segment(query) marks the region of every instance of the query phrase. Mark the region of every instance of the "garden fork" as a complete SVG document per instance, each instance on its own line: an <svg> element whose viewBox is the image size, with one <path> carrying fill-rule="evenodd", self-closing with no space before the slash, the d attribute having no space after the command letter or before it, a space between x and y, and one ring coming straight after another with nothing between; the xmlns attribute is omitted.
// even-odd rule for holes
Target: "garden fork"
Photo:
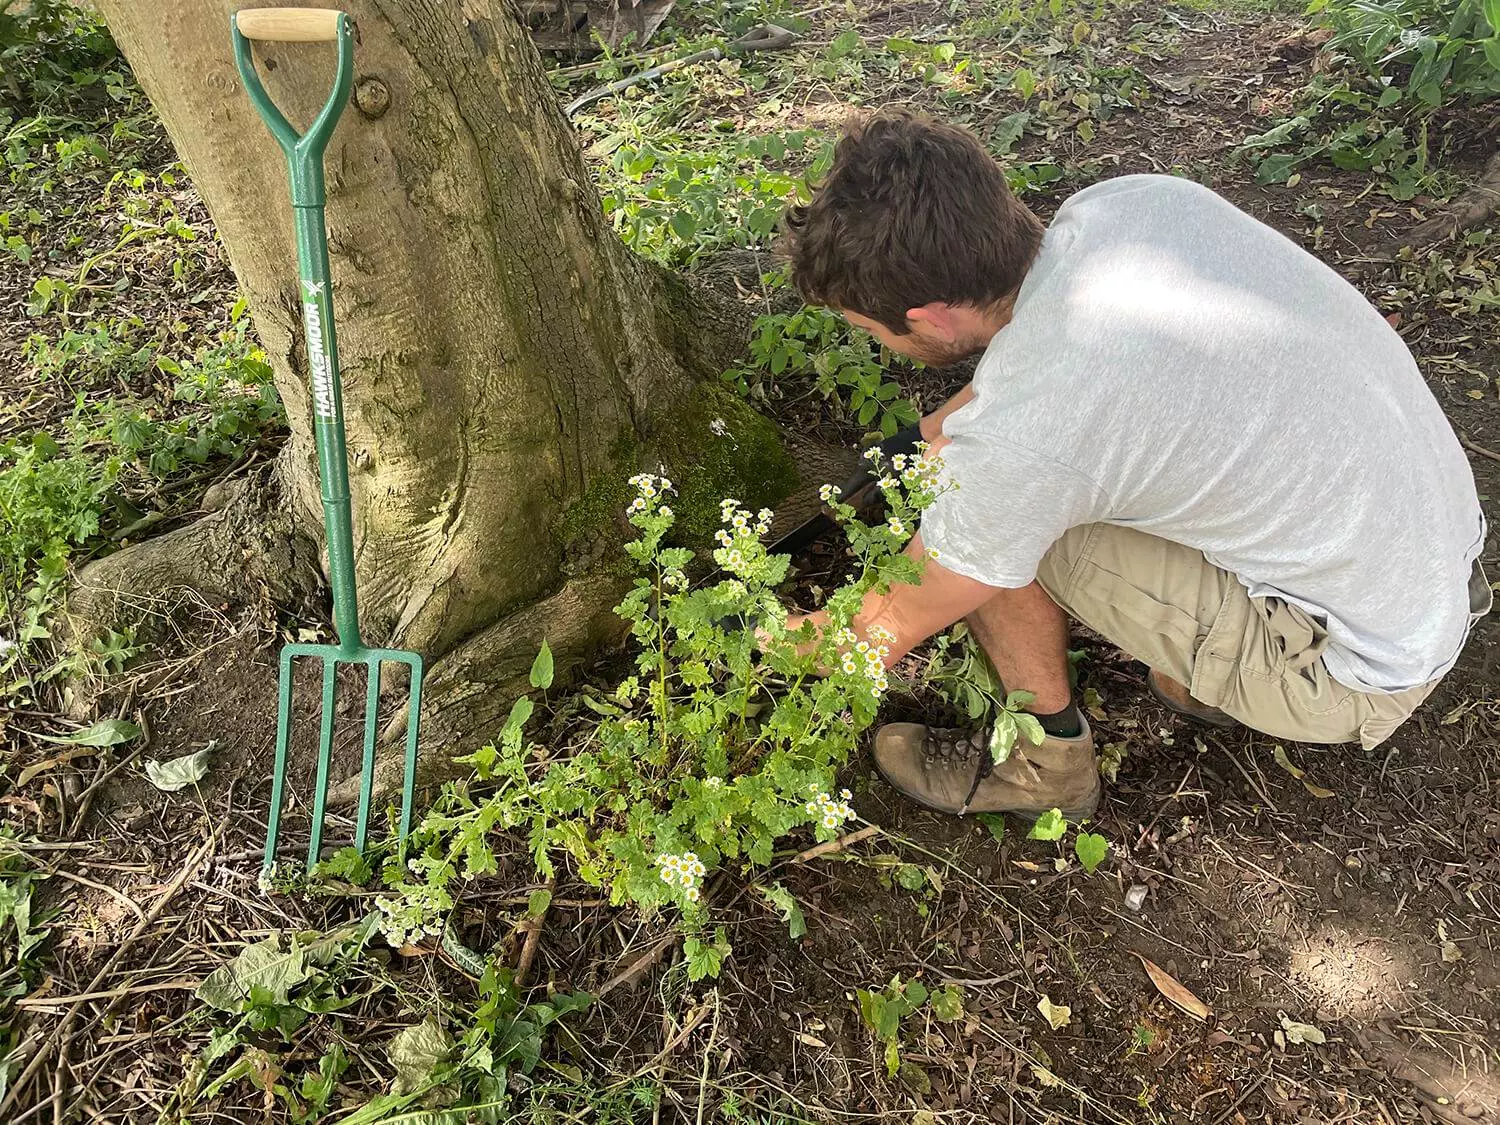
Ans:
<svg viewBox="0 0 1500 1125"><path fill-rule="evenodd" d="M281 650L277 738L263 872L269 872L275 861L290 739L293 661L299 657L319 657L323 663L320 737L307 864L313 866L320 854L333 742L337 672L342 663L366 666L367 690L362 765L354 846L364 850L372 795L381 664L387 661L408 666L410 677L403 786L398 842L405 840L411 824L424 661L417 652L365 646L358 625L345 433L325 228L323 159L326 146L349 95L353 76L353 35L348 15L339 10L264 8L241 10L230 18L236 64L249 98L286 155L299 259L299 278L327 547L337 644L288 644ZM268 96L256 72L249 41L334 42L338 48L333 92L311 126L300 135Z"/></svg>

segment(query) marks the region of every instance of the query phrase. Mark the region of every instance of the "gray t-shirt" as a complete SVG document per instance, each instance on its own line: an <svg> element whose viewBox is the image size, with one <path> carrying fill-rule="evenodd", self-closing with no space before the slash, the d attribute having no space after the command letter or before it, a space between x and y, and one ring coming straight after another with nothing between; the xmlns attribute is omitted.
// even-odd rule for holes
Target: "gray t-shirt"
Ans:
<svg viewBox="0 0 1500 1125"><path fill-rule="evenodd" d="M1466 584L1486 533L1471 471L1457 439L1400 337L1358 291L1300 247L1199 184L1167 176L1132 175L1089 186L1060 207L1018 296L1012 321L988 345L973 380L975 399L945 419L947 472L960 484L924 515L922 534L947 567L991 586L1015 588L1032 582L1042 555L1068 528L1094 521L1125 525L1201 550L1212 563L1237 575L1253 597L1278 596L1325 620L1331 641L1324 660L1332 677L1358 691L1393 692L1424 683L1451 668L1471 626Z"/></svg>

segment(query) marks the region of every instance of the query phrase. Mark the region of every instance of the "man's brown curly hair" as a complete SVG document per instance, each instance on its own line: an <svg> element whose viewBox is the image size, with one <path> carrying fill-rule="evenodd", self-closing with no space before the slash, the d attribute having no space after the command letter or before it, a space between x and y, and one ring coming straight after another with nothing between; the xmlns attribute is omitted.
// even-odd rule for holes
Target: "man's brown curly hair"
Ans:
<svg viewBox="0 0 1500 1125"><path fill-rule="evenodd" d="M906 311L933 302L986 307L1017 290L1041 243L1044 226L1013 194L1003 172L972 132L903 110L889 110L849 125L838 143L831 169L809 203L790 208L784 217L782 251L790 262L792 279L805 301L867 316L902 334L909 332Z"/></svg>

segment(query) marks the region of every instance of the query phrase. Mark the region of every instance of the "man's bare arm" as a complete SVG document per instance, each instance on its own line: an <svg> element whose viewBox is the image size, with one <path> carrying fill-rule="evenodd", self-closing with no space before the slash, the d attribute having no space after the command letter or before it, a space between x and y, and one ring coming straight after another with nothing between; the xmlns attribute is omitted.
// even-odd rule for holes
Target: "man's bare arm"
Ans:
<svg viewBox="0 0 1500 1125"><path fill-rule="evenodd" d="M931 444L942 437L942 425L945 418L971 401L974 396L972 381L958 392L941 407L922 418L919 424L922 438Z"/></svg>

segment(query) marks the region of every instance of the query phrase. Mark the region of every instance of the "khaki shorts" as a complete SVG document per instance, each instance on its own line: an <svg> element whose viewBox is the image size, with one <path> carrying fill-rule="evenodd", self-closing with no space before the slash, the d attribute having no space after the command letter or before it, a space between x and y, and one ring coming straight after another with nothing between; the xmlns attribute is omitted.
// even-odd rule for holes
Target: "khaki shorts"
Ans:
<svg viewBox="0 0 1500 1125"><path fill-rule="evenodd" d="M1386 740L1436 686L1438 680L1394 694L1361 693L1331 678L1321 659L1329 639L1322 625L1299 608L1275 598L1251 598L1236 576L1209 563L1201 552L1130 528L1092 523L1071 529L1048 551L1038 571L1039 584L1069 614L1149 666L1190 687L1192 697L1271 737L1310 743L1361 742L1367 750ZM1475 619L1490 609L1491 590L1477 564L1470 590Z"/></svg>

